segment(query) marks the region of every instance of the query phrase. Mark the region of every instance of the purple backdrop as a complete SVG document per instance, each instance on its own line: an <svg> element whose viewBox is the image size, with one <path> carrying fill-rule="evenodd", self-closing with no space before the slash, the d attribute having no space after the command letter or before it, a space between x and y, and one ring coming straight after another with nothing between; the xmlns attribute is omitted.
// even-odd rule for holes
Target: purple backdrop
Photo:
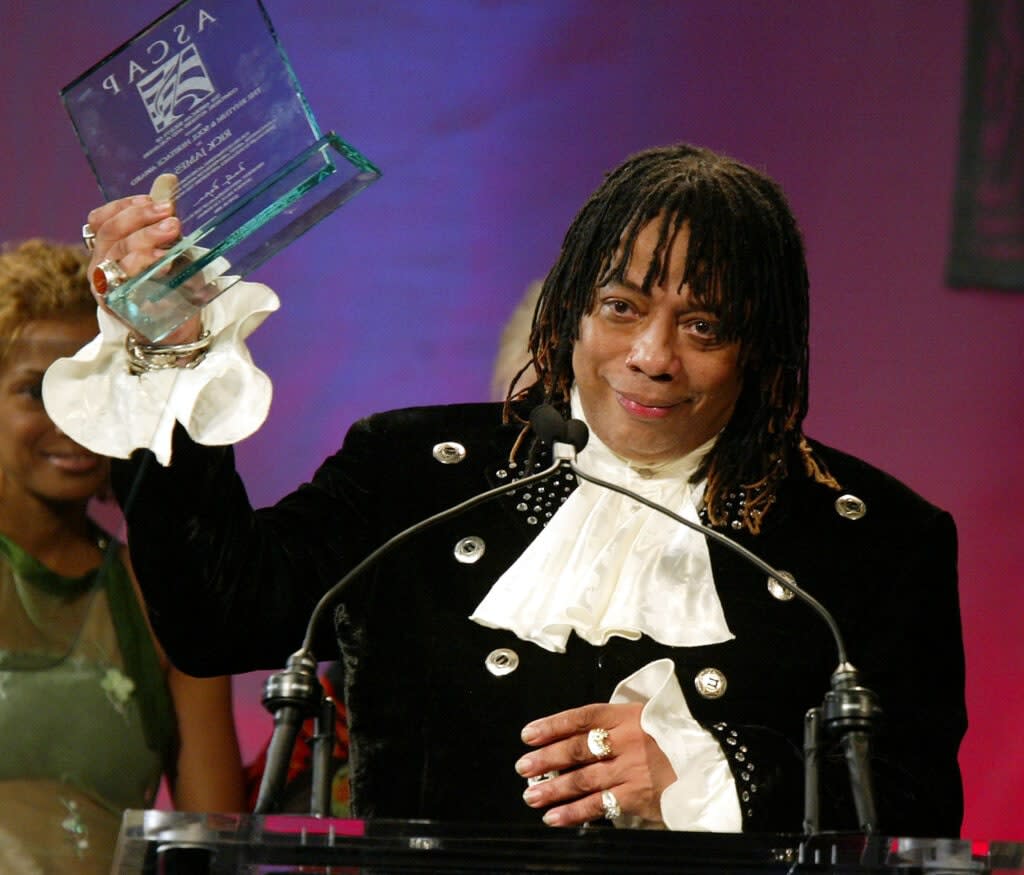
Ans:
<svg viewBox="0 0 1024 875"><path fill-rule="evenodd" d="M240 448L240 459L255 501L271 501L309 474L357 416L396 405L483 399L500 327L524 288L550 265L568 221L604 171L638 148L682 139L715 147L763 168L784 184L806 234L813 288L811 433L888 469L953 513L959 523L971 725L962 755L969 803L964 833L976 838L1024 839L1024 759L1020 752L1024 681L1024 575L1021 570L1024 416L1024 297L975 290L951 291L942 280L950 233L966 12L963 2L715 2L394 0L384 3L265 0L323 127L336 129L384 169L384 179L259 270L258 277L279 289L285 306L252 338L256 358L275 380L275 401L266 428ZM3 2L1 66L5 97L2 239L40 234L73 239L98 193L57 97L57 90L167 8L162 0L60 2ZM258 676L245 676L237 685L243 739L249 752L266 736L268 721L258 704ZM886 622L914 623L915 617L885 617Z"/></svg>

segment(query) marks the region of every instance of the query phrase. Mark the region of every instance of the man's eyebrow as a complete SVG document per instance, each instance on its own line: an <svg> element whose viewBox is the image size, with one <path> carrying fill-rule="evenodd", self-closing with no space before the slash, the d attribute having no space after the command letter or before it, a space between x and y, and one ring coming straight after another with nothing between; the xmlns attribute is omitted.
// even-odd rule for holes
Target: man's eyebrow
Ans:
<svg viewBox="0 0 1024 875"><path fill-rule="evenodd" d="M651 294L643 289L642 285L636 283L625 277L615 278L613 277L601 285L600 288L619 287L641 294Z"/></svg>

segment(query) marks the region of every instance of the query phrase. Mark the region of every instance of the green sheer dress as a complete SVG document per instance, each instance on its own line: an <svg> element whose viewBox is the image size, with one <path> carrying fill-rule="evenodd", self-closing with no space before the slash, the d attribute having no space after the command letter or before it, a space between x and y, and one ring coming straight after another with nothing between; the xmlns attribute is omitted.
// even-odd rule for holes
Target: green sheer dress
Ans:
<svg viewBox="0 0 1024 875"><path fill-rule="evenodd" d="M173 710L165 677L131 581L114 544L97 570L79 578L61 578L0 534L0 873L109 873L123 810L151 807L176 741Z"/></svg>

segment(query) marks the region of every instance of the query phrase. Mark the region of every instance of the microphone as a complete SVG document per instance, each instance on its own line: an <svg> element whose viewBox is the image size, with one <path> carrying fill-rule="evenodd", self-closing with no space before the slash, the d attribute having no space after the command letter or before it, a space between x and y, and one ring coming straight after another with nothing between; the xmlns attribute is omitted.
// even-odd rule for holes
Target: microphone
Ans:
<svg viewBox="0 0 1024 875"><path fill-rule="evenodd" d="M412 536L427 528L504 494L546 479L571 462L587 442L589 433L585 425L577 420L569 423L550 405L542 405L531 412L531 424L539 438L552 446L553 463L538 473L519 478L479 494L410 526L390 538L370 553L347 573L322 596L310 616L301 648L289 657L286 669L269 677L264 686L263 704L274 716L274 728L268 750L267 760L254 812L258 814L273 812L285 781L287 767L298 731L305 717L317 713L323 698L322 688L316 675L317 662L312 651L312 641L323 614L349 584L383 555ZM314 787L319 776L314 775Z"/></svg>
<svg viewBox="0 0 1024 875"><path fill-rule="evenodd" d="M828 625L837 651L838 665L830 677L830 689L821 708L810 709L805 717L805 797L804 830L809 836L819 832L818 776L817 772L819 736L823 724L826 731L839 735L847 764L853 798L861 830L868 835L877 829L869 750L870 735L881 715L881 709L873 692L860 685L858 671L848 660L845 644L836 620L820 602L800 587L792 576L775 569L751 551L714 529L689 520L626 488L590 475L575 464L575 454L586 445L590 434L585 423L575 419L565 421L552 405L541 405L532 412L531 420L539 437L552 442L556 450L567 445L576 449L570 455L569 466L577 477L628 497L725 546L745 559L811 607Z"/></svg>
<svg viewBox="0 0 1024 875"><path fill-rule="evenodd" d="M534 408L530 415L530 421L536 435L539 439L553 447L558 444L570 445L573 449L572 459L584 449L589 439L589 431L585 423L576 419L565 420L553 405L543 404Z"/></svg>
<svg viewBox="0 0 1024 875"><path fill-rule="evenodd" d="M556 409L555 407L549 404L540 404L530 412L530 423L537 437L546 443L552 444L557 440L565 441L567 430L567 422Z"/></svg>

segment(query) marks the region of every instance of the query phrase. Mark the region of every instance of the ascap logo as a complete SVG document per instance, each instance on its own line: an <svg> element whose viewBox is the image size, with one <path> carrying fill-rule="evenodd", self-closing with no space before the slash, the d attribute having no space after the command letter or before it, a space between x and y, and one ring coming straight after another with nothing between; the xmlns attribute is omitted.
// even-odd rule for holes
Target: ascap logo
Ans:
<svg viewBox="0 0 1024 875"><path fill-rule="evenodd" d="M162 65L169 60L173 46L182 46L191 43L192 37L186 24L180 23L172 27L170 39L156 39L145 48L144 54L129 60L127 67L127 82L130 86L141 76L145 75L156 65ZM104 78L101 83L103 90L113 95L121 94L123 79L119 79L115 72ZM198 9L195 32L202 33L207 24L216 23L217 19L203 9Z"/></svg>
<svg viewBox="0 0 1024 875"><path fill-rule="evenodd" d="M193 43L188 46L138 82L137 88L156 132L160 133L216 92L197 49Z"/></svg>

